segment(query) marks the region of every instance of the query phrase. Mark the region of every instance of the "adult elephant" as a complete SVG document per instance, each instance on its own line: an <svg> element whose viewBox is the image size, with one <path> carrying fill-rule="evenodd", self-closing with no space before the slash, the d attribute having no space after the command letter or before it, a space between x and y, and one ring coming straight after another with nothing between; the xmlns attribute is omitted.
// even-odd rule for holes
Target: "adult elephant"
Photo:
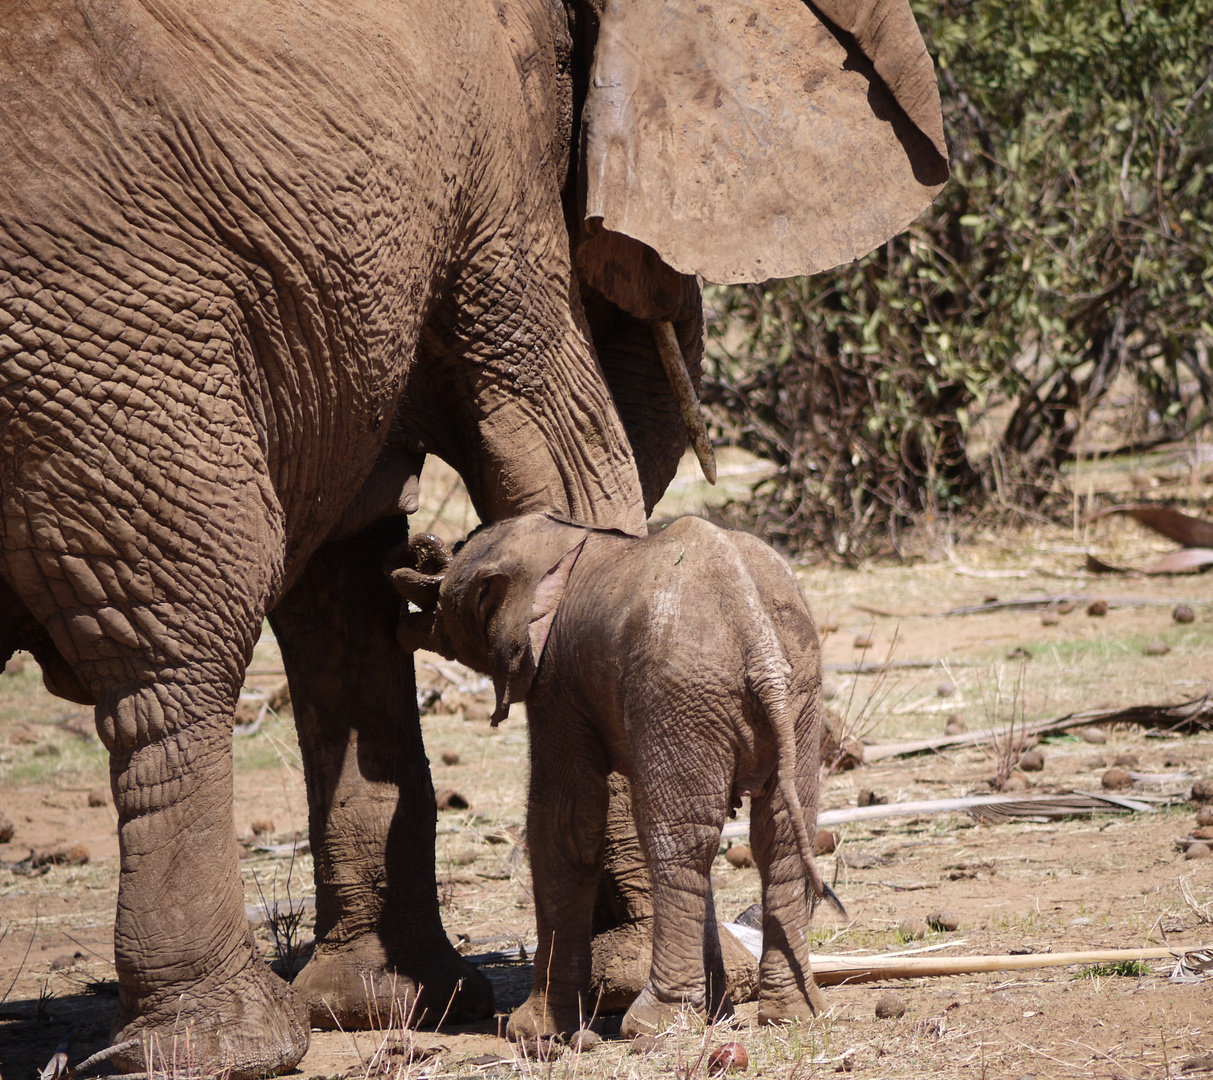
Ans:
<svg viewBox="0 0 1213 1080"><path fill-rule="evenodd" d="M0 583L0 658L30 648L53 691L96 707L97 730L109 751L122 857L114 947L121 995L112 1039L189 1032L194 1063L230 1067L235 1078L290 1068L307 1049L309 1011L361 1023L389 997L424 987L434 1011L465 1018L491 1008L488 984L450 949L438 918L433 869L434 811L410 668L394 649L395 599L379 564L403 535L424 453L453 463L486 521L541 507L636 533L672 473L687 436L678 415L702 351L698 274L725 281L808 271L855 256L903 227L933 196L947 173L931 66L903 0L807 7L794 0L639 5L500 0L7 0L0 18ZM317 884L317 954L291 991L258 960L245 918L231 811L233 710L253 644L268 613L288 667L305 766ZM128 1051L115 1063L141 1069L142 1052ZM683 401L666 384L662 353Z"/></svg>

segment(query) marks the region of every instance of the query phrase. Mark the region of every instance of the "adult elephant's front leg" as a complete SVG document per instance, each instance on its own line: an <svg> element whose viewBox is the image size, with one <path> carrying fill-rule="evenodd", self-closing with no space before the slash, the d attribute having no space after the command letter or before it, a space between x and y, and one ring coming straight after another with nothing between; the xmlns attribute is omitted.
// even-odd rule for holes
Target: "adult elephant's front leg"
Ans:
<svg viewBox="0 0 1213 1080"><path fill-rule="evenodd" d="M385 521L348 540L330 544L313 556L303 576L270 616L288 672L306 777L317 895L316 951L293 985L306 999L314 1027L364 1028L402 1008L416 1020L459 1022L491 1014L494 999L487 979L453 951L438 912L435 872L436 811L432 784L422 742L411 656L402 654L394 637L400 602L382 570L383 555L406 534L403 518Z"/></svg>

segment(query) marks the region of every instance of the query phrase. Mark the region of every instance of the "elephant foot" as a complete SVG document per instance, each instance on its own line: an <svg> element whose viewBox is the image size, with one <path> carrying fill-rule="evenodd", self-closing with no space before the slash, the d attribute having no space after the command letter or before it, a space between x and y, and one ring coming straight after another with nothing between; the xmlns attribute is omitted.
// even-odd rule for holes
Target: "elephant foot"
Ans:
<svg viewBox="0 0 1213 1080"><path fill-rule="evenodd" d="M605 1014L624 1011L636 1000L648 982L651 964L651 922L621 924L596 935L592 944L592 970L589 1000L598 1003L598 1011ZM726 927L721 926L719 932L728 995L735 1004L757 1000L759 987L759 961Z"/></svg>
<svg viewBox="0 0 1213 1080"><path fill-rule="evenodd" d="M139 1045L112 1057L113 1069L124 1072L143 1072L150 1061L154 1071L177 1075L181 1073L230 1076L231 1080L244 1080L287 1072L303 1058L309 1046L310 1031L305 1010L293 991L260 960L251 957L247 966L236 975L201 990L175 988L140 1002L141 1009L136 1016L120 1005L111 1036L111 1046L138 1039Z"/></svg>
<svg viewBox="0 0 1213 1080"><path fill-rule="evenodd" d="M543 1040L571 1035L590 1021L589 1013L576 1007L558 1007L552 1004L545 994L533 990L529 998L512 1013L507 1026L507 1037L512 1041L530 1047L537 1047Z"/></svg>
<svg viewBox="0 0 1213 1080"><path fill-rule="evenodd" d="M760 1025L775 1025L796 1022L807 1022L822 1014L829 1008L823 994L815 982L810 981L807 995L803 995L798 992L786 993L764 992L760 994L759 1000L758 1021Z"/></svg>
<svg viewBox="0 0 1213 1080"><path fill-rule="evenodd" d="M650 984L646 984L625 1015L621 1024L621 1037L628 1039L641 1035L653 1035L678 1024L687 1018L693 1016L702 1021L717 1022L731 1018L735 1013L732 1002L727 993L715 1015L710 1017L702 1003L697 1004L690 1001L667 1002L659 999Z"/></svg>
<svg viewBox="0 0 1213 1080"><path fill-rule="evenodd" d="M443 941L423 949L393 951L390 957L377 935L368 934L338 946L319 944L312 958L296 978L293 987L306 1004L313 1028L357 1030L380 1029L402 1023L412 1026L462 1023L487 1017L495 1010L490 980Z"/></svg>

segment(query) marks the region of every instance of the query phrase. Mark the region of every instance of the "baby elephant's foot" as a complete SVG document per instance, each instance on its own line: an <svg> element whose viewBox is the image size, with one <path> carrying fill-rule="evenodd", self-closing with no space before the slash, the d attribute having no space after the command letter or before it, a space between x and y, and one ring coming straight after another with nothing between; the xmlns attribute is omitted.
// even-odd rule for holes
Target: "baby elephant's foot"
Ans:
<svg viewBox="0 0 1213 1080"><path fill-rule="evenodd" d="M582 1010L576 1007L561 1007L552 1002L548 996L533 990L530 997L512 1013L507 1028L507 1036L510 1040L534 1049L542 1040L569 1035L577 1031L588 1018L588 1014L583 1017Z"/></svg>
<svg viewBox="0 0 1213 1080"><path fill-rule="evenodd" d="M732 1003L727 994L714 1014L710 1017L703 1002L683 1001L668 1002L660 1000L649 982L626 1013L621 1024L621 1035L625 1038L631 1038L641 1035L651 1035L678 1024L683 1019L693 1016L700 1020L717 1022L733 1017L734 1011Z"/></svg>
<svg viewBox="0 0 1213 1080"><path fill-rule="evenodd" d="M810 981L807 994L802 994L797 990L785 992L761 991L759 999L758 1022L762 1025L772 1025L796 1022L807 1022L827 1011L828 1005L821 991L814 982Z"/></svg>

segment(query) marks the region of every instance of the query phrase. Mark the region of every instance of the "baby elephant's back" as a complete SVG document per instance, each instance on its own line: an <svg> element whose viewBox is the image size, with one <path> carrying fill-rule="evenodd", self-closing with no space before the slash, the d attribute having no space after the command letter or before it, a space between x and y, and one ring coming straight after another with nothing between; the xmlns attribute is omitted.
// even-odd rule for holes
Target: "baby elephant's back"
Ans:
<svg viewBox="0 0 1213 1080"><path fill-rule="evenodd" d="M681 518L646 540L646 587L641 590L641 604L650 633L673 632L684 646L715 653L718 663L726 660L721 648L727 643L739 658L758 648L778 649L792 664L817 658L817 636L802 590L788 563L773 548L747 533L722 529L700 518Z"/></svg>

